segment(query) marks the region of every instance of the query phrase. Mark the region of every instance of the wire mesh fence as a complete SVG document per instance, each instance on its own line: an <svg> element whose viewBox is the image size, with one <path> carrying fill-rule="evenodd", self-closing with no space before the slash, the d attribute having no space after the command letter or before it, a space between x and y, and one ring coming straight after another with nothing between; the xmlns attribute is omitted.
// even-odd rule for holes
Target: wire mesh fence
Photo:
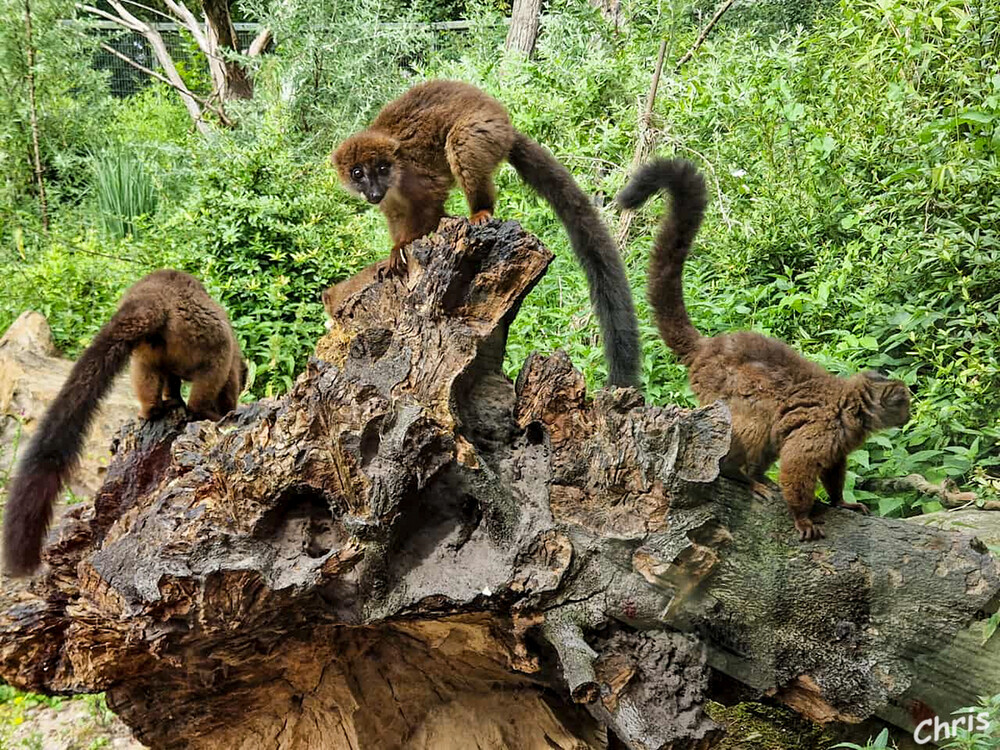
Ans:
<svg viewBox="0 0 1000 750"><path fill-rule="evenodd" d="M108 70L110 90L113 96L123 98L135 94L154 81L152 77L113 54L99 47L97 43L102 42L147 69L162 72L151 46L141 33L123 28L110 21L103 21L96 24L94 66L97 70ZM160 33L171 57L181 70L196 63L201 53L191 35L178 24L165 22L151 24ZM236 23L235 27L241 49L246 49L259 31L259 25L250 23Z"/></svg>

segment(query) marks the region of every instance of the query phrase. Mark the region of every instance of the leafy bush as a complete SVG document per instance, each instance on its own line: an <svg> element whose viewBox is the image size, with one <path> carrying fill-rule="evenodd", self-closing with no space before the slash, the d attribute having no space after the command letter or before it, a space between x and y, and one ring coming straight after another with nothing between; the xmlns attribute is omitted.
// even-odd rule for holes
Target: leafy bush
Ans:
<svg viewBox="0 0 1000 750"><path fill-rule="evenodd" d="M966 724L972 717L972 723L975 729L958 728L954 737L941 746L941 750L997 750L1000 746L1000 694L990 697L980 697L979 705L960 709L954 712L957 717L966 717ZM986 727L981 726L980 717L985 719Z"/></svg>
<svg viewBox="0 0 1000 750"><path fill-rule="evenodd" d="M189 115L174 91L164 84L146 86L142 91L128 98L114 102L112 115L107 123L106 133L110 142L128 150L141 159L145 171L149 174L157 188L157 192L165 201L172 202L182 200L188 195L195 176L191 164L191 150L197 141Z"/></svg>

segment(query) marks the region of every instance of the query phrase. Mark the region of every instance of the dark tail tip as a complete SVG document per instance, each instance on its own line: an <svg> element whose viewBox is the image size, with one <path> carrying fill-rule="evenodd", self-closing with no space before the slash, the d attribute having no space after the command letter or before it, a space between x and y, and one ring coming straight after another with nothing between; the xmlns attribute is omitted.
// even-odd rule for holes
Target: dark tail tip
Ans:
<svg viewBox="0 0 1000 750"><path fill-rule="evenodd" d="M703 210L707 202L707 195L704 179L692 162L681 159L665 159L660 158L651 161L641 167L632 177L628 183L618 194L616 200L623 209L634 209L640 206L654 193L661 189L666 189L676 200L682 196L691 209Z"/></svg>
<svg viewBox="0 0 1000 750"><path fill-rule="evenodd" d="M62 483L62 477L57 469L47 470L25 466L13 481L5 508L3 544L4 569L9 575L18 577L31 575L40 565L42 544L51 518L53 504Z"/></svg>
<svg viewBox="0 0 1000 750"><path fill-rule="evenodd" d="M28 550L22 549L15 552L8 552L5 548L4 559L4 570L7 575L14 578L30 577L40 565L40 549L33 554Z"/></svg>

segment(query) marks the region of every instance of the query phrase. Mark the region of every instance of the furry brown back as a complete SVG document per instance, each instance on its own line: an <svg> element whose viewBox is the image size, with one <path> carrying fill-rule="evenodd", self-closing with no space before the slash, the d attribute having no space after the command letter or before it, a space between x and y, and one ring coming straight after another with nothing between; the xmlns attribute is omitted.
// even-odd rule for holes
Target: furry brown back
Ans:
<svg viewBox="0 0 1000 750"><path fill-rule="evenodd" d="M188 407L195 416L217 418L234 407L245 383L246 367L225 311L210 297L198 280L188 274L164 269L147 275L127 290L116 313L82 353L28 443L11 484L4 513L3 560L8 574L28 575L39 565L42 543L58 492L76 467L85 436L100 403L118 373L132 358L132 382L144 417L155 418L167 407L184 405L180 398L180 380L192 381ZM173 397L170 403L161 402L165 390Z"/></svg>

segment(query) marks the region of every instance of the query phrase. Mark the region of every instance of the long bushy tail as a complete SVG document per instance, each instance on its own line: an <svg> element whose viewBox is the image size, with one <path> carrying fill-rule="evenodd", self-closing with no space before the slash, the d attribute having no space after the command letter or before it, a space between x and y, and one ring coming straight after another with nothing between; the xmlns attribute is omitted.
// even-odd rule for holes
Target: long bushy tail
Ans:
<svg viewBox="0 0 1000 750"><path fill-rule="evenodd" d="M39 565L43 538L51 518L53 504L60 489L77 465L85 436L101 400L141 339L162 329L166 319L166 310L152 309L148 303L126 301L116 314L99 332L92 343L77 360L57 396L46 412L26 448L10 486L4 513L4 566L8 574L19 576L31 574Z"/></svg>
<svg viewBox="0 0 1000 750"><path fill-rule="evenodd" d="M704 179L692 163L682 160L656 159L644 165L617 196L618 203L624 208L632 209L638 207L657 190L664 189L671 195L672 205L670 213L663 219L656 239L648 273L647 294L654 311L660 335L667 344L686 365L701 336L688 317L683 297L682 280L683 266L702 221L707 201Z"/></svg>
<svg viewBox="0 0 1000 750"><path fill-rule="evenodd" d="M526 183L551 205L569 235L572 248L587 277L591 301L596 311L601 328L605 354L609 370L609 384L621 386L638 386L640 373L640 350L638 324L630 287L623 263L608 230L588 197L581 189L567 170L549 152L527 136L517 132L508 160Z"/></svg>

